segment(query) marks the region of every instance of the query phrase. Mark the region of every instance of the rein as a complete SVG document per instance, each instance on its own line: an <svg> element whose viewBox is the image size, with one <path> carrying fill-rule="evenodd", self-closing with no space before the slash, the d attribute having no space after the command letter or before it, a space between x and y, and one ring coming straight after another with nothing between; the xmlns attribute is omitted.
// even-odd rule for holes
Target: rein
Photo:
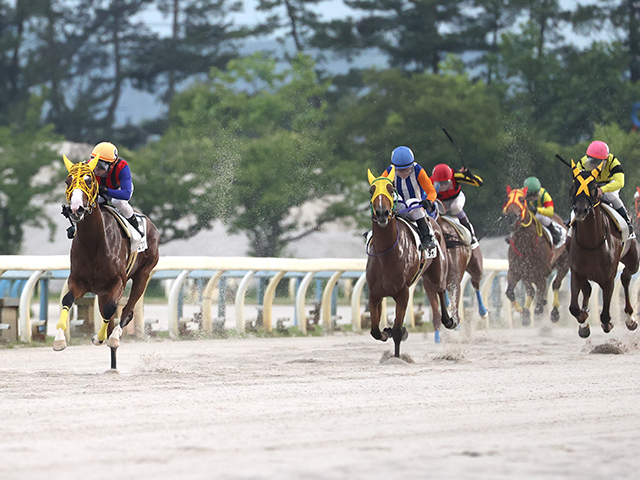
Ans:
<svg viewBox="0 0 640 480"><path fill-rule="evenodd" d="M401 229L397 228L397 237L395 242L390 248L385 251L381 253L373 254L369 253L368 245L366 251L366 252L368 256L373 257L377 257L385 255L391 252L397 245L399 241L399 234L400 230Z"/></svg>

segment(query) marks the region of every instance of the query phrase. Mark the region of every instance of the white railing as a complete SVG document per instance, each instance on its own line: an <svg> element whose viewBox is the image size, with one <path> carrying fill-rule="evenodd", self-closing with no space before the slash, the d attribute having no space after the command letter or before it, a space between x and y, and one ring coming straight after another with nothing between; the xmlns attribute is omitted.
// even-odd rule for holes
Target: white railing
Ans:
<svg viewBox="0 0 640 480"><path fill-rule="evenodd" d="M161 257L153 273L174 271L176 275L168 297L167 311L170 337L178 338L178 306L180 290L192 271L208 271L212 272L203 291L202 300L202 312L203 330L209 334L212 330L212 311L213 293L224 272L245 272L239 284L235 299L236 317L236 330L242 334L245 328L244 311L244 301L250 281L257 272L269 272L269 281L264 294L262 310L264 330L272 331L272 309L276 288L286 273L298 273L303 277L295 294L295 310L300 331L306 334L306 322L305 307L307 290L314 276L321 272L330 274L323 291L320 307L322 326L327 331L332 329L331 300L333 290L342 275L346 272L356 272L360 273L351 291L351 325L355 331L361 331L361 297L365 282L366 259L303 259L281 258L167 256ZM19 337L22 342L31 342L31 329L30 308L36 284L45 272L69 270L69 256L0 256L0 274L9 270L31 272L21 294L19 305ZM492 284L497 275L508 270L508 261L502 260L484 259L484 276L479 289L486 303L489 299ZM506 286L504 276L500 276L500 300L505 321L512 327L512 312L504 293ZM144 320L142 310L143 296L136 306L134 316L135 332L142 332ZM415 326L412 288L406 321ZM632 285L632 298L637 298L640 277L635 276ZM461 287L463 293L469 280L469 274L464 275ZM592 307L597 311L598 295L592 295ZM614 302L612 314L620 311ZM464 308L459 308L460 316L463 321ZM620 292L618 280L615 291ZM102 320L95 318L97 325Z"/></svg>

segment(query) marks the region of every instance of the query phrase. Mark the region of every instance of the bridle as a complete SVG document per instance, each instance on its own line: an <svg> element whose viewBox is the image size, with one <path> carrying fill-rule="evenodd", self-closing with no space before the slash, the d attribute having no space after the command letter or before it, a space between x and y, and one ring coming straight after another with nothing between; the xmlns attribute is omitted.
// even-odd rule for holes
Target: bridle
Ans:
<svg viewBox="0 0 640 480"><path fill-rule="evenodd" d="M97 163L97 158L87 163L81 162L74 164L67 159L66 155L62 155L68 172L66 183L67 187L65 193L66 203L62 208L62 214L74 224L82 220L86 214L91 214L93 210L96 206L98 193L98 183L94 173L95 164ZM75 213L70 205L74 192L79 190L87 197L87 206L82 205L78 207Z"/></svg>

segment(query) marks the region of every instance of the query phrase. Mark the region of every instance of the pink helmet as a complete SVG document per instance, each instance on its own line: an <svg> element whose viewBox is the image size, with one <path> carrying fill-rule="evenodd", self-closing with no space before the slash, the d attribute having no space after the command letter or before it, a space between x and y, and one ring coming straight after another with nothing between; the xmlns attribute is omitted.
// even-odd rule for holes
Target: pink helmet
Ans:
<svg viewBox="0 0 640 480"><path fill-rule="evenodd" d="M454 172L452 168L445 164L439 164L434 167L431 178L432 182L442 182L452 180L454 176Z"/></svg>
<svg viewBox="0 0 640 480"><path fill-rule="evenodd" d="M600 141L593 141L588 147L586 153L587 156L601 160L606 160L609 156L609 149L608 145L604 142Z"/></svg>

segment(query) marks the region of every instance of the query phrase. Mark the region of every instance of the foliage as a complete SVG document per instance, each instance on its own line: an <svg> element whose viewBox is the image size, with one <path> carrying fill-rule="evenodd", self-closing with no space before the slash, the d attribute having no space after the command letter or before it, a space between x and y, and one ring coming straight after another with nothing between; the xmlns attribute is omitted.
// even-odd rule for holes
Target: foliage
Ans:
<svg viewBox="0 0 640 480"><path fill-rule="evenodd" d="M57 155L50 149L56 138L52 133L52 127L34 131L21 131L16 128L0 127L0 150L2 154L0 158L0 255L19 254L24 234L24 226L48 227L51 235L53 234L54 224L44 213L44 202L54 187L53 182L57 180L49 167L55 159L59 161Z"/></svg>

